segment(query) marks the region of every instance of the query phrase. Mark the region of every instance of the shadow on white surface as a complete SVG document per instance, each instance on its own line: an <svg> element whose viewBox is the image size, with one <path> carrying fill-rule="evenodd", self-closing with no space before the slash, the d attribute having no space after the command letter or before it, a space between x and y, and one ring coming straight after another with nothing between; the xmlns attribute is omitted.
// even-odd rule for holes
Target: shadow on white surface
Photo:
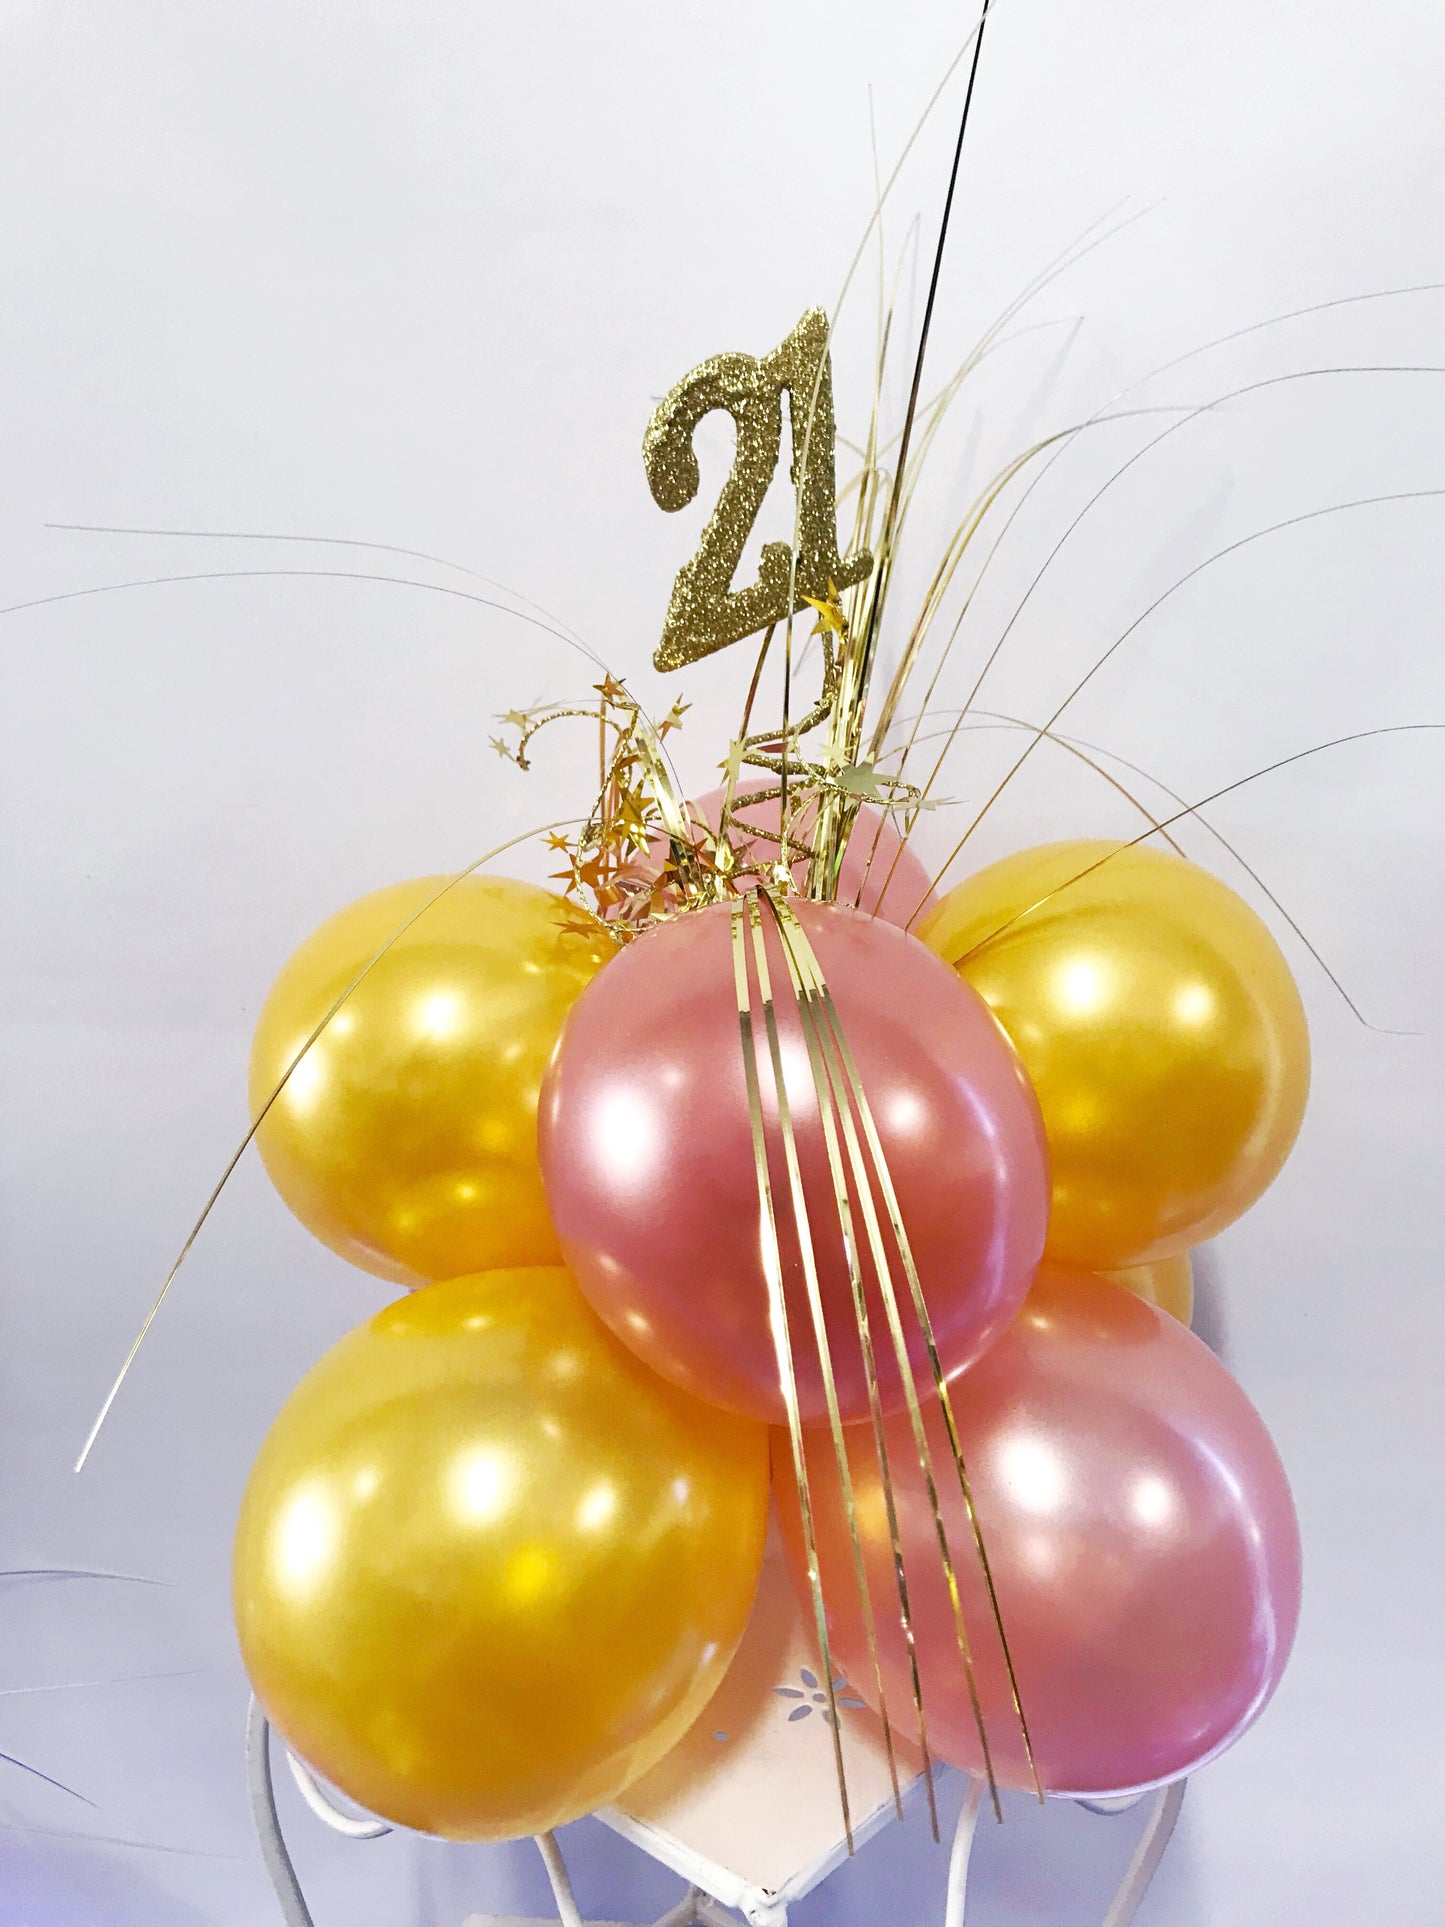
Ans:
<svg viewBox="0 0 1445 1927"><path fill-rule="evenodd" d="M1191 1256L1194 1285L1194 1304L1191 1328L1225 1364L1229 1364L1230 1352L1229 1311L1223 1268L1212 1246L1206 1244L1195 1249Z"/></svg>

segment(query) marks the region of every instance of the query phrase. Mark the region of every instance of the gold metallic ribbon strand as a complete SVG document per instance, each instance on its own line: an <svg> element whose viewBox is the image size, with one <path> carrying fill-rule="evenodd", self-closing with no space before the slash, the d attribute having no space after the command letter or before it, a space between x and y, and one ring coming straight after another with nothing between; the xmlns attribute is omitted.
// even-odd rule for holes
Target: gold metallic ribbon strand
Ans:
<svg viewBox="0 0 1445 1927"><path fill-rule="evenodd" d="M807 935L792 910L784 903L778 909L794 945L805 982L811 982L838 1054L875 1171L879 1191L908 1284L912 1305L926 1348L995 1629L1006 1666L1013 1708L1038 1796L1043 1797L1010 1650L948 1390L929 1315L876 1124L843 1026ZM997 1815L1001 1810L959 1589L937 1495L931 1460L892 1278L880 1237L873 1247L881 1291L893 1340L921 1469L929 1496L990 1791ZM867 1190L862 1196L872 1241L877 1223Z"/></svg>
<svg viewBox="0 0 1445 1927"><path fill-rule="evenodd" d="M810 1487L783 1286L782 1261L772 1189L758 1075L751 989L748 976L745 916L757 917L756 903L732 905L731 934L736 996L759 1203L761 1248L769 1299L769 1314L782 1396L785 1404L821 1663L828 1684L835 1763L845 1835L850 1855L855 1850L837 1710L832 1701L833 1666L819 1572Z"/></svg>

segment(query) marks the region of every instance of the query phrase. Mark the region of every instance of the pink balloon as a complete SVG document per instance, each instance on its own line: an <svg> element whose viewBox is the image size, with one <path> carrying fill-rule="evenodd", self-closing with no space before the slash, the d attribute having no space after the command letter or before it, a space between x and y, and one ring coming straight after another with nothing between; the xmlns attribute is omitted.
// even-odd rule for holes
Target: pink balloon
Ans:
<svg viewBox="0 0 1445 1927"><path fill-rule="evenodd" d="M1283 1468L1263 1423L1235 1381L1195 1335L1162 1312L1092 1274L1045 1265L1010 1332L950 1387L961 1443L1043 1787L1065 1797L1103 1797L1146 1790L1188 1773L1230 1745L1257 1718L1281 1677L1297 1627L1301 1585L1299 1530ZM928 1738L935 1754L978 1774L983 1765L930 1508L905 1414L884 1428L916 1637ZM997 1777L1015 1788L1032 1784L937 1397L928 1400L927 1429ZM878 1698L832 1446L813 1434L807 1460L834 1665L875 1707ZM904 1733L917 1730L872 1428L854 1427L847 1447L891 1722ZM788 1437L775 1433L774 1466L787 1555L799 1596L811 1602Z"/></svg>
<svg viewBox="0 0 1445 1927"><path fill-rule="evenodd" d="M569 1015L543 1086L539 1123L542 1168L551 1212L568 1262L592 1303L616 1334L659 1372L702 1398L767 1421L786 1417L771 1328L727 905L687 913L639 938L589 984ZM877 1126L940 1351L951 1370L973 1361L1011 1321L1043 1248L1049 1192L1041 1117L1019 1060L983 1001L948 967L904 931L841 905L793 902L825 975ZM766 907L762 913L784 1073L840 1406L850 1419L868 1412L864 1362L815 1082L779 936ZM755 1049L800 1403L809 1423L826 1419L825 1396L784 1159L776 1087L754 972ZM903 1395L857 1194L852 1196L855 1232L885 1399ZM927 1381L926 1354L901 1269L889 1248L913 1370ZM886 1240L888 1221L875 1178L870 1180Z"/></svg>
<svg viewBox="0 0 1445 1927"><path fill-rule="evenodd" d="M882 812L866 804L860 807L840 868L837 899L901 927L919 919L938 902L929 871ZM729 838L745 861L765 861L778 853L778 845L747 836L748 829L780 830L780 799L775 799L743 809L730 819ZM718 787L690 804L694 816L716 831L720 820L723 791ZM657 874L665 844L656 838L652 850L630 867L632 874L649 879ZM771 786L759 779L740 783L734 793L735 812L752 792ZM804 810L793 835L806 839L816 818L812 806ZM792 866L798 891L806 888L807 861L801 860Z"/></svg>

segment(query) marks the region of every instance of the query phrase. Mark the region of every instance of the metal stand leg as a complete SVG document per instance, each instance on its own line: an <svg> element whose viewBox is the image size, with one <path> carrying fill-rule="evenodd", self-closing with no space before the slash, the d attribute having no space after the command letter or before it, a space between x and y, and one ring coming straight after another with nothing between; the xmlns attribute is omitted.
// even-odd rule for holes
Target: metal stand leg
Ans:
<svg viewBox="0 0 1445 1927"><path fill-rule="evenodd" d="M379 1838L394 1831L390 1823L367 1816L348 1815L337 1809L327 1797L308 1768L288 1751L286 1756L293 1780L310 1810L334 1831L356 1840L369 1840Z"/></svg>
<svg viewBox="0 0 1445 1927"><path fill-rule="evenodd" d="M264 1863L279 1902L286 1927L314 1927L283 1838L276 1809L269 1751L270 1726L254 1694L249 1705L246 1748L248 1785L252 1814Z"/></svg>
<svg viewBox="0 0 1445 1927"><path fill-rule="evenodd" d="M1127 1871L1104 1922L1104 1927L1130 1927L1172 1836L1183 1804L1187 1781L1182 1779L1161 1789L1155 1797L1154 1804Z"/></svg>
<svg viewBox="0 0 1445 1927"><path fill-rule="evenodd" d="M275 1802L270 1753L271 1727L254 1694L250 1701L247 1726L247 1773L252 1815L264 1862L287 1927L314 1927L282 1834ZM394 1831L388 1822L344 1813L331 1802L307 1767L288 1752L286 1756L294 1781L311 1811L333 1830L353 1840L374 1840Z"/></svg>
<svg viewBox="0 0 1445 1927"><path fill-rule="evenodd" d="M786 1904L775 1902L745 1904L743 1911L749 1927L788 1927ZM727 1917L724 1911L714 1903L710 1911L704 1913L703 1906L699 1906L699 1919L705 1927L723 1927Z"/></svg>
<svg viewBox="0 0 1445 1927"><path fill-rule="evenodd" d="M704 1917L699 1911L704 1899L700 1889L692 1887L678 1904L657 1922L653 1927L697 1927Z"/></svg>
<svg viewBox="0 0 1445 1927"><path fill-rule="evenodd" d="M963 1927L966 1901L966 1883L983 1791L983 1781L971 1777L956 1829L950 1857L945 1914L945 1927Z"/></svg>
<svg viewBox="0 0 1445 1927"><path fill-rule="evenodd" d="M1122 1881L1105 1918L1104 1927L1130 1927L1173 1835L1184 1799L1187 1781L1181 1779L1160 1790L1154 1797L1150 1815ZM982 1782L973 1779L959 1817L950 1860L945 1927L964 1927L967 1876L982 1794ZM1136 1804L1132 1801L1117 1803L1079 1802L1091 1811L1108 1814Z"/></svg>
<svg viewBox="0 0 1445 1927"><path fill-rule="evenodd" d="M287 1927L314 1927L279 1826L271 1767L269 1722L253 1695L248 1712L246 1752L250 1805L264 1863ZM1104 1927L1130 1927L1174 1832L1188 1783L1180 1779L1156 1793L1148 1821L1104 1921ZM964 1927L967 1879L981 1801L982 1782L972 1779L956 1827L950 1858L944 1927ZM358 1841L377 1838L393 1830L385 1821L345 1814L334 1806L305 1766L288 1755L294 1779L312 1811L334 1830ZM553 1833L536 1836L557 1905L560 1927L586 1927L578 1911L561 1849ZM695 1887L654 1927L728 1927L729 1914L710 1896ZM770 1903L745 1910L750 1927L787 1927L786 1905Z"/></svg>
<svg viewBox="0 0 1445 1927"><path fill-rule="evenodd" d="M585 1927L578 1912L562 1854L553 1833L548 1832L535 1837L544 1862L557 1906L561 1927Z"/></svg>

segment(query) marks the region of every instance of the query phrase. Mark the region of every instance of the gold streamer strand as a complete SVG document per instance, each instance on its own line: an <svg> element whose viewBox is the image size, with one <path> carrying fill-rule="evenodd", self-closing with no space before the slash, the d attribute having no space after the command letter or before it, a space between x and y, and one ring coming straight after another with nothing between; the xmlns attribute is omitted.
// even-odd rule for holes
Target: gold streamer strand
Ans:
<svg viewBox="0 0 1445 1927"><path fill-rule="evenodd" d="M461 600L504 614L552 636L605 671L606 666L589 645L523 610L450 584L371 572L293 567L184 572L115 582L44 595L0 608L0 617L71 601L132 590L206 582L242 580L336 580L403 587Z"/></svg>
<svg viewBox="0 0 1445 1927"><path fill-rule="evenodd" d="M1356 1019L1364 1028L1386 1035L1402 1034L1373 1022L1282 899L1240 849L1203 812L1204 805L1189 805L1186 799L1152 771L1114 751L1089 740L1048 731L1030 720L994 710L976 709L964 728L969 731L1013 729L1044 737L1085 764L1126 799L1141 814L1174 853L1188 861L1188 853L1149 807L1095 759L1103 758L1152 784L1171 802L1184 808L1185 813L1242 869L1296 937ZM918 738L921 743L937 740L949 732L940 731L935 735Z"/></svg>
<svg viewBox="0 0 1445 1927"><path fill-rule="evenodd" d="M751 991L748 979L745 916L757 914L756 902L732 904L730 920L734 977L759 1205L759 1230L764 1271L769 1297L769 1315L781 1390L785 1405L820 1657L831 1695L832 1661L818 1562L810 1487L782 1275L782 1262L773 1197L758 1076ZM849 1855L855 1850L839 1723L833 1708L832 1734L841 1812Z"/></svg>
<svg viewBox="0 0 1445 1927"><path fill-rule="evenodd" d="M1262 778L1329 750L1378 737L1406 734L1445 732L1445 722L1424 721L1415 723L1388 725L1348 734L1295 752L1217 789L1193 804L1188 804L1162 819L1158 824L1123 843L1010 918L952 962L957 969L1064 890L1082 880L1123 851L1137 847L1156 834L1166 831L1185 818L1198 817L1200 811L1226 796ZM1368 1026L1389 1035L1418 1035L1414 1032L1401 1032Z"/></svg>
<svg viewBox="0 0 1445 1927"><path fill-rule="evenodd" d="M1247 857L1203 812L1211 799L1192 805L1154 772L1112 750L1082 738L1063 736L1027 719L992 710L977 709L963 727L966 731L1021 730L1056 744L1097 773L1141 814L1151 826L1136 842L1157 834L1179 856L1188 862L1188 854L1169 829L1186 817L1199 825L1247 875L1306 950L1356 1020L1365 1028L1382 1035L1416 1035L1373 1022L1291 911ZM1103 767L1100 756L1151 783L1182 809L1160 820L1144 802ZM968 953L969 958L1009 927L1013 919ZM1260 770L1230 787L1237 788L1270 771ZM917 739L925 744L951 732L945 730ZM1338 744L1323 744L1300 754L1309 755ZM1439 729L1445 725L1419 724L1408 728ZM1043 906L1048 899L1042 899L1021 916ZM1361 732L1365 737L1378 732Z"/></svg>
<svg viewBox="0 0 1445 1927"><path fill-rule="evenodd" d="M726 843L735 807L735 793L742 766L742 748L747 743L753 708L776 628L775 624L769 626L764 635L752 674L737 736L723 767L725 776L722 792L717 833L720 842Z"/></svg>
<svg viewBox="0 0 1445 1927"><path fill-rule="evenodd" d="M798 960L791 936L792 912L783 910L770 898L801 1014L815 1081L818 1086L840 1218L847 1243L851 1286L865 1366L872 1434L884 1498L901 1624L910 1671L910 1684L933 1837L940 1838L931 1751L929 1747L914 1626L877 1378L876 1359L846 1178L838 1165L836 1123L842 1124L853 1181L861 1198L868 1196L869 1180L842 1079L820 1018L815 991ZM881 1667L870 1609L868 1628L891 1771L893 1767L892 1733L883 1699ZM832 1101L824 1105L821 1078L826 1077ZM856 1534L856 1512L850 1503L849 1521Z"/></svg>
<svg viewBox="0 0 1445 1927"><path fill-rule="evenodd" d="M418 561L469 577L501 592L549 623L556 634L566 636L580 647L586 647L581 637L554 612L501 581L465 563L391 543L313 533L243 530L214 530L101 525L73 522L50 522L43 525L47 530L167 539L261 543L356 549Z"/></svg>
<svg viewBox="0 0 1445 1927"><path fill-rule="evenodd" d="M1070 522L994 643L974 683L961 715L967 714L994 662L1002 651L1021 613L1058 551L1100 496L1114 486L1131 467L1164 439L1206 413L1230 401L1285 383L1320 377L1353 374L1445 374L1445 369L1437 365L1334 367L1294 370L1217 395L1205 403L1184 407L1167 407L1120 410L1117 404L1165 372L1237 337L1233 335L1207 342L1127 385L1084 422L1049 436L1032 454L1055 443L1042 467L1036 469L987 553L944 651L949 651L974 598L1000 547L1031 495L1078 433L1086 429L1138 415L1169 412L1180 418L1136 452L1110 477ZM923 788L924 797L929 795L960 726L956 725ZM1304 309L1263 322L1237 332L1243 335L1317 310ZM1364 295L1358 299L1385 298ZM1398 290L1403 293L1425 290ZM1323 308L1336 304L1320 304Z"/></svg>
<svg viewBox="0 0 1445 1927"><path fill-rule="evenodd" d="M860 1199L910 1423L918 1463L928 1497L960 1655L996 1818L1003 1819L992 1759L956 1571L939 1500L931 1453L908 1353L907 1342L889 1260L867 1170L863 1170ZM825 1027L847 1075L849 1066L841 1057L843 1036L825 979L801 924L790 912L789 932L796 944L800 967L815 987ZM862 1091L855 1072L849 1082L853 1106L858 1106L866 1126L872 1119L862 1111ZM881 1146L874 1131L869 1140L877 1169L886 1172ZM895 1240L907 1241L895 1209L893 1220Z"/></svg>
<svg viewBox="0 0 1445 1927"><path fill-rule="evenodd" d="M808 1211L791 1112L762 919L755 894L747 908L754 962L778 1104L780 1136L819 1363L842 1501L849 1528L855 1575L880 1702L884 1691L870 1595L857 1520L853 1483L839 1406L829 1338L818 1273L818 1255ZM838 1159L828 1083L815 1074L815 1088L830 1154L840 1234L844 1241L851 1273L856 1273L856 1258L848 1238L846 1185ZM896 1810L902 1814L890 1722L884 1702L880 1707ZM825 1663L828 1703L834 1729L839 1730L832 1669ZM776 918L777 906L769 892L762 893ZM789 969L796 1004L796 985Z"/></svg>
<svg viewBox="0 0 1445 1927"><path fill-rule="evenodd" d="M1001 342L1017 338L1001 332L1052 281L1087 254L1111 240L1143 215L1137 213L1110 227L1115 208L1088 227L1048 265L1000 313L949 380L927 406L927 424L918 450L905 472L895 478L903 496L890 541L880 537L874 548L886 563L897 543L932 446L951 405L968 378ZM873 728L869 756L877 758L891 721L943 599L983 516L1010 478L1052 444L1075 435L1090 422L1047 436L1042 443L1023 452L989 485L951 538L912 629L903 658L891 676L879 719ZM871 527L871 514L862 516L863 477L873 472L877 429L878 393L876 388L865 469L860 477L860 526ZM870 872L881 832L879 824L864 870ZM923 703L927 708L943 664L939 663ZM871 603L862 624L864 630L876 622ZM887 570L883 570L876 601L885 593ZM863 592L870 593L881 578L876 573ZM946 657L958 630L943 651Z"/></svg>
<svg viewBox="0 0 1445 1927"><path fill-rule="evenodd" d="M353 994L403 935L453 888L500 855L537 836L572 826L577 819L563 819L527 831L491 850L445 882L381 946L335 1000L303 1044L258 1113L229 1160L183 1244L137 1334L87 1436L73 1470L78 1474L83 1468L129 1372L175 1280L235 1169L303 1058Z"/></svg>
<svg viewBox="0 0 1445 1927"><path fill-rule="evenodd" d="M1096 746L1046 730L1026 719L991 710L975 710L971 719L963 725L965 733L1011 730L1043 735L1047 740L1089 769L1120 796L1159 833L1175 854L1185 858L1185 850L1163 827L1148 805L1097 760L1097 756L1104 756L1165 788L1140 768ZM924 745L949 734L945 729L917 738ZM1226 843L1225 848L1243 864L1244 859ZM1166 791L1174 802L1183 802L1183 798ZM860 890L853 900L854 908L859 907ZM1201 820L1202 826L1217 836L1211 826ZM897 751L884 753L886 759Z"/></svg>
<svg viewBox="0 0 1445 1927"><path fill-rule="evenodd" d="M927 350L965 139L969 122L991 0L984 0L973 42L972 59L939 228L893 483L888 493L875 580L876 586L865 626L860 635L856 658L848 664L856 685L856 739L861 739L862 720L871 682L880 621L891 572L900 505L908 469L908 451L916 415ZM860 740L852 740L850 760L856 760Z"/></svg>
<svg viewBox="0 0 1445 1927"><path fill-rule="evenodd" d="M900 525L900 504L908 468L909 445L918 408L922 377L962 154L973 101L984 34L992 0L986 0L971 38L972 58L936 244L896 468L886 496L882 532L862 594L863 622L854 641L841 625L838 658L843 683L830 705L827 772L857 765L881 617L892 572L892 552ZM834 896L843 854L858 813L858 797L845 788L830 783L821 789L807 892L828 901ZM792 658L792 589L784 633L783 709L785 747L791 706ZM805 447L810 444L820 397L821 361L808 408ZM797 573L802 507L801 495L790 560L790 586ZM785 755L781 772L783 826L786 833L790 769ZM824 354L831 344L837 309L825 327ZM832 435L831 382L826 388L827 432ZM879 192L873 218L880 226L886 189ZM845 293L862 251L862 243L844 284ZM836 604L838 592L829 584L829 599ZM844 588L850 586L841 573L837 579Z"/></svg>
<svg viewBox="0 0 1445 1927"><path fill-rule="evenodd" d="M983 523L1008 485L1051 448L1055 455L1089 429L1140 416L1183 413L1181 408L1153 407L1097 416L1065 427L1033 443L1000 470L970 506L964 519L955 530L926 596L870 738L870 755L881 761L882 746L910 677L914 674L947 595ZM902 747L897 776L903 777L924 720L933 714L932 701L991 559L1011 523L1012 515L978 570L939 653L906 744ZM908 816L902 843L906 843L920 809L928 800L966 712L966 707L932 770ZM875 831L860 889L865 886L881 840L881 824ZM902 848L893 857L879 893L880 901L890 886Z"/></svg>
<svg viewBox="0 0 1445 1927"><path fill-rule="evenodd" d="M1367 1029L1381 1029L1371 1023L1339 977L1287 907L1236 845L1210 821L1194 810L1194 819L1253 882L1298 939L1357 1020ZM1079 755L1092 751L1153 784L1175 805L1184 805L1187 799L1149 771L1114 752L1080 738L1056 736L1052 739ZM1161 823L1155 826L1165 842L1181 856L1186 854ZM1100 765L1094 764L1111 781ZM987 716L993 712L976 712Z"/></svg>
<svg viewBox="0 0 1445 1927"><path fill-rule="evenodd" d="M960 714L966 716L983 680L1054 560L1097 503L1137 464L1168 439L1212 409L1296 381L1345 375L1445 375L1445 364L1390 364L1305 369L1250 383L1192 409L1145 444L1106 479L1071 520L1038 569L999 636ZM1048 718L1044 727L1050 729L1129 638L1160 606L1207 569L1266 538L1335 514L1407 501L1440 498L1445 492L1439 488L1391 492L1338 502L1293 515L1232 541L1194 566L1156 597L1093 663ZM1024 750L975 816L929 888L935 887L1037 746L1038 736ZM911 927L927 898L920 899L905 927Z"/></svg>
<svg viewBox="0 0 1445 1927"><path fill-rule="evenodd" d="M820 1002L834 1037L872 1159L893 1237L903 1266L943 1416L994 1625L1009 1680L1011 1699L1036 1792L1044 1799L1011 1654L949 1394L923 1292L872 1111L849 1042L804 930L794 917L793 924L801 957L818 976ZM934 1508L938 1535L989 1784L996 1817L1002 1816L956 1577L934 1485L926 1437L888 1270L880 1265L880 1278L920 1459Z"/></svg>
<svg viewBox="0 0 1445 1927"><path fill-rule="evenodd" d="M1288 322L1328 311L1334 308L1418 294L1445 291L1445 283L1425 283L1402 288L1381 290L1339 298L1271 316L1200 344L1164 363L1156 366L1112 395L1092 416L1072 429L1046 439L1058 443L1042 470L1037 471L1014 508L984 562L979 581L990 564L1001 542L1027 501L1049 470L1064 452L1068 440L1080 430L1112 421L1155 412L1194 413L1198 410L1119 409L1117 404L1143 389L1163 375L1219 348L1261 331L1277 327ZM1082 251L1086 253L1142 216L1135 215ZM890 701L901 692L901 686L890 690ZM881 733L874 738L875 750L881 745ZM1004 638L1000 638L992 655L996 656ZM1216 402L1231 399L1224 396L1216 398ZM1073 262L1063 259L1063 264L1068 267ZM1106 220L1117 210L1111 210Z"/></svg>

